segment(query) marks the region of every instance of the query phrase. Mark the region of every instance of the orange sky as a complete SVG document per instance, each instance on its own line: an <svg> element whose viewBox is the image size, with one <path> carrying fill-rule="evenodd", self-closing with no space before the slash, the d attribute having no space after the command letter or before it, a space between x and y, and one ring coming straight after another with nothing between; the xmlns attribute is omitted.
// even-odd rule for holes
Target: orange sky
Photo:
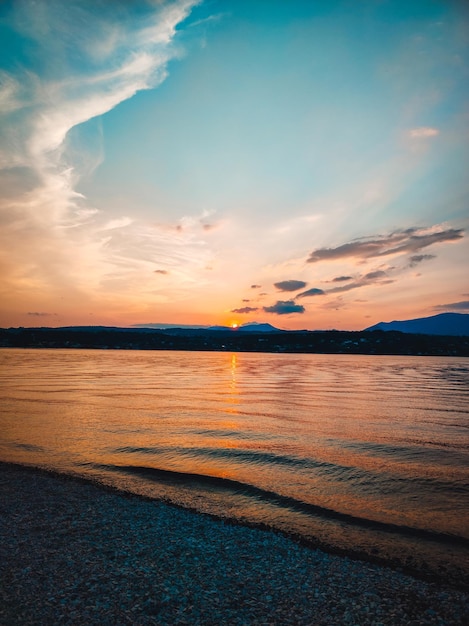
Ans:
<svg viewBox="0 0 469 626"><path fill-rule="evenodd" d="M4 3L0 6L0 36L5 43L0 64L0 326L126 325L154 323L201 325L266 322L283 329L361 329L380 321L422 317L445 311L468 312L468 161L467 90L469 10L460 2L350 2L212 2L112 3L95 8L87 2L58 3L41 0L34 4Z"/></svg>

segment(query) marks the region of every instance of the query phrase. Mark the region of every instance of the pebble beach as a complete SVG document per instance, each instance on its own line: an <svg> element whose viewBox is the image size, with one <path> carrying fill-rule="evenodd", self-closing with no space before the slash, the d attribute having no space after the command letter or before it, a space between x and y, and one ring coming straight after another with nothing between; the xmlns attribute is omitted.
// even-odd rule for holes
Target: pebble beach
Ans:
<svg viewBox="0 0 469 626"><path fill-rule="evenodd" d="M259 529L234 525L157 501L150 501L73 478L8 464L0 464L0 621L1 625L147 625L318 625L463 625L469 623L469 595L460 590L416 579L399 571L305 547L284 536Z"/></svg>

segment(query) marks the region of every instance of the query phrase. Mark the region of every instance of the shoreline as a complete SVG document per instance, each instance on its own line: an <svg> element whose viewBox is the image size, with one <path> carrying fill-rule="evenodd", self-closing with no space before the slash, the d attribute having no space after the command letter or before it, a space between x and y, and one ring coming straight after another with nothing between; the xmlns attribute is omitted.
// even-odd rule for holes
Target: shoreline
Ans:
<svg viewBox="0 0 469 626"><path fill-rule="evenodd" d="M365 551L354 546L350 547L339 546L312 536L306 536L291 530L282 529L268 523L239 518L192 507L188 505L179 503L163 497L149 495L107 482L103 482L96 478L79 473L63 471L50 467L11 461L0 460L0 470L5 466L41 474L55 478L61 481L75 481L84 485L91 485L100 490L111 493L126 499L136 499L144 502L157 503L173 508L199 515L223 524L253 529L283 537L305 548L312 550L318 550L331 555L385 568L437 586L453 589L469 594L469 581L466 571L459 570L449 571L450 564L433 564L433 568L428 559L420 561L420 566L415 562L389 555L385 556L379 555L378 551ZM452 538L449 534L446 538L451 542ZM455 536L454 541L462 538Z"/></svg>
<svg viewBox="0 0 469 626"><path fill-rule="evenodd" d="M84 327L56 328L40 327L36 328L0 328L0 347L24 349L83 349L181 351L261 353L384 355L393 356L432 356L469 357L469 336L416 334L390 330L358 331L307 331L239 332L231 330L145 329L127 329L107 327Z"/></svg>
<svg viewBox="0 0 469 626"><path fill-rule="evenodd" d="M7 624L104 624L306 624L393 624L465 624L469 618L469 593L434 582L427 582L390 568L305 546L281 534L233 523L102 485L86 479L28 466L0 462L0 517L3 539L0 551L0 622Z"/></svg>

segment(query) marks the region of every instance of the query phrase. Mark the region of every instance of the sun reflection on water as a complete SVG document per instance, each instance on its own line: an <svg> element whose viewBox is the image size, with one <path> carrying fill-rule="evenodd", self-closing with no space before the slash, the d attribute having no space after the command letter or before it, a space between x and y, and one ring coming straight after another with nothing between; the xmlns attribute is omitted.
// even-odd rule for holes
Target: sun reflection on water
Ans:
<svg viewBox="0 0 469 626"><path fill-rule="evenodd" d="M236 353L232 353L234 354L231 354L231 367L230 365L231 373L231 382L230 387L232 392L237 393L236 377L237 369L237 357Z"/></svg>

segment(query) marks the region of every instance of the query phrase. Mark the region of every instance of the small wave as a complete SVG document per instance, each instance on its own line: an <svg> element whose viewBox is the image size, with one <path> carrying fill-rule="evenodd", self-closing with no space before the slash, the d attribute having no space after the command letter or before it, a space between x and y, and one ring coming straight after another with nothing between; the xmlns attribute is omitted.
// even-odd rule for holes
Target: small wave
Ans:
<svg viewBox="0 0 469 626"><path fill-rule="evenodd" d="M237 494L253 498L259 503L263 502L293 511L372 530L401 535L415 537L440 543L446 543L469 547L469 540L460 536L401 525L393 524L355 516L317 505L313 504L245 483L231 479L202 474L181 472L145 466L121 465L96 465L96 469L122 473L139 476L145 479L175 486L186 486L219 491L233 496Z"/></svg>
<svg viewBox="0 0 469 626"><path fill-rule="evenodd" d="M41 446L36 445L27 443L14 443L13 446L20 449L32 452L46 452L46 449Z"/></svg>
<svg viewBox="0 0 469 626"><path fill-rule="evenodd" d="M408 440L409 446L400 446L382 442L378 443L373 442L338 440L330 440L334 445L368 454L375 456L391 457L397 460L401 459L406 462L415 462L419 463L423 461L427 464L431 463L435 465L466 466L468 458L465 445L456 443L455 444L437 441L413 439Z"/></svg>
<svg viewBox="0 0 469 626"><path fill-rule="evenodd" d="M279 455L273 453L232 448L169 447L153 446L138 447L128 446L124 446L110 450L114 453L156 455L170 454L179 458L182 457L196 458L203 457L210 458L229 459L257 465L282 465L300 467L316 467L327 466L334 467L331 465L291 456Z"/></svg>
<svg viewBox="0 0 469 626"><path fill-rule="evenodd" d="M352 468L340 467L330 463L286 455L281 455L271 452L255 450L253 451L240 448L213 448L191 447L179 447L147 446L138 447L130 446L124 446L110 450L114 453L156 455L170 454L179 458L181 457L198 458L202 457L207 458L228 459L256 465L274 466L279 465L299 468L316 469L321 468L330 472L336 470L351 470Z"/></svg>
<svg viewBox="0 0 469 626"><path fill-rule="evenodd" d="M195 428L186 430L187 433L199 436L233 439L241 439L250 440L252 439L258 441L259 439L266 440L278 440L282 438L278 435L275 435L271 433L259 432L252 433L247 431L236 430L236 431L231 430L213 429L198 429Z"/></svg>
<svg viewBox="0 0 469 626"><path fill-rule="evenodd" d="M184 458L189 459L213 459L227 461L231 464L249 465L261 468L275 467L292 468L298 472L307 472L312 469L316 476L322 476L328 480L333 480L339 483L345 483L349 485L382 482L384 477L381 473L377 475L353 466L344 466L325 461L289 455L285 455L259 450L248 450L240 448L213 448L145 446L138 447L130 446L125 446L109 450L113 453L122 454L137 454L178 459ZM390 481L394 478L390 476Z"/></svg>
<svg viewBox="0 0 469 626"><path fill-rule="evenodd" d="M439 493L468 493L469 485L446 481L429 477L416 476L401 476L383 471L375 472L354 466L341 465L328 462L288 455L283 455L265 451L227 448L212 448L148 446L125 446L111 449L111 452L121 454L136 454L152 456L156 458L187 459L215 459L244 466L248 465L260 468L277 467L292 468L297 472L309 476L312 469L314 474L337 484L346 484L348 489L369 493L394 494L398 488L401 493L419 493L423 490ZM389 453L398 458L398 452L408 451L412 454L413 449L399 448L382 444L371 444L367 443L353 444L344 442L344 447L355 447L369 451L374 454Z"/></svg>

